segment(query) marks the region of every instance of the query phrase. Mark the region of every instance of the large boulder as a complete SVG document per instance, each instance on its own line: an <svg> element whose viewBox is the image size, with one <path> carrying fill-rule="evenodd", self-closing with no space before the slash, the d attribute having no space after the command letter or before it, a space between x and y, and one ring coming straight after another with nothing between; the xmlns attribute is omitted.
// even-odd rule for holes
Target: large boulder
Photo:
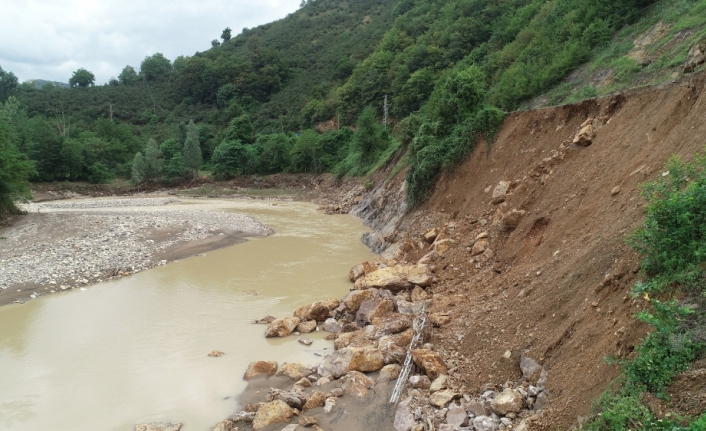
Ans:
<svg viewBox="0 0 706 431"><path fill-rule="evenodd" d="M352 371L340 380L341 387L346 395L361 398L367 397L370 389L374 387L375 382L364 374L357 371Z"/></svg>
<svg viewBox="0 0 706 431"><path fill-rule="evenodd" d="M487 416L478 416L473 419L473 425L476 431L495 431L499 430L500 426L500 422L498 418Z"/></svg>
<svg viewBox="0 0 706 431"><path fill-rule="evenodd" d="M366 290L354 290L348 293L342 300L343 304L347 310L353 313L357 312L361 304L365 301L373 297L377 293L377 289L368 289Z"/></svg>
<svg viewBox="0 0 706 431"><path fill-rule="evenodd" d="M135 431L178 431L182 428L182 424L176 424L161 422L163 423L152 423L136 425L135 427Z"/></svg>
<svg viewBox="0 0 706 431"><path fill-rule="evenodd" d="M298 363L286 363L282 365L277 373L278 376L286 376L293 380L297 381L314 373L312 369L302 364Z"/></svg>
<svg viewBox="0 0 706 431"><path fill-rule="evenodd" d="M324 357L318 367L317 371L319 376L324 377L328 377L339 378L351 371L349 367L353 354L350 348L343 348L324 356Z"/></svg>
<svg viewBox="0 0 706 431"><path fill-rule="evenodd" d="M323 301L317 301L317 302L299 307L294 313L294 316L300 319L305 321L309 320L313 320L319 322L324 321L331 316L332 309L329 308L327 303Z"/></svg>
<svg viewBox="0 0 706 431"><path fill-rule="evenodd" d="M468 415L465 409L454 402L449 405L446 417L447 424L458 426L459 427L467 425L468 421Z"/></svg>
<svg viewBox="0 0 706 431"><path fill-rule="evenodd" d="M706 43L697 44L692 46L688 52L686 61L683 69L684 73L689 73L694 71L694 69L705 62L706 62Z"/></svg>
<svg viewBox="0 0 706 431"><path fill-rule="evenodd" d="M380 350L368 347L360 348L349 348L352 351L351 360L349 364L349 369L362 372L373 372L382 369L385 364L384 358Z"/></svg>
<svg viewBox="0 0 706 431"><path fill-rule="evenodd" d="M491 403L491 408L494 413L498 415L503 416L511 412L514 413L518 413L523 409L524 405L523 397L518 390L507 388L493 399Z"/></svg>
<svg viewBox="0 0 706 431"><path fill-rule="evenodd" d="M398 364L390 364L383 367L380 372L378 376L377 383L382 383L397 379L401 371L401 366Z"/></svg>
<svg viewBox="0 0 706 431"><path fill-rule="evenodd" d="M308 321L302 322L297 326L296 330L301 333L310 333L315 331L317 326L317 322L315 320L312 320Z"/></svg>
<svg viewBox="0 0 706 431"><path fill-rule="evenodd" d="M289 406L296 409L302 409L302 408L307 400L307 398L303 391L303 389L296 385L289 391L284 391L279 389L271 388L268 394L267 400L270 401L280 400L284 402Z"/></svg>
<svg viewBox="0 0 706 431"><path fill-rule="evenodd" d="M398 334L384 336L379 339L378 346L385 359L386 364L397 363L402 363L406 356L406 349L410 344L413 337L413 329L408 329L408 330Z"/></svg>
<svg viewBox="0 0 706 431"><path fill-rule="evenodd" d="M326 319L322 327L325 331L333 333L338 333L342 331L343 325L343 324L333 318L330 318Z"/></svg>
<svg viewBox="0 0 706 431"><path fill-rule="evenodd" d="M412 357L415 364L433 380L442 375L448 375L448 368L439 354L431 350L425 349L417 349L412 352Z"/></svg>
<svg viewBox="0 0 706 431"><path fill-rule="evenodd" d="M376 329L375 331L376 337L400 333L412 327L412 317L409 315L404 315L395 313L391 313L378 319L375 324Z"/></svg>
<svg viewBox="0 0 706 431"><path fill-rule="evenodd" d="M235 425L234 421L230 420L231 419L226 419L217 424L211 431L236 431L238 430Z"/></svg>
<svg viewBox="0 0 706 431"><path fill-rule="evenodd" d="M396 411L394 420L393 427L396 431L408 431L414 426L416 422L414 416L410 410L410 405L413 399L411 396L398 404Z"/></svg>
<svg viewBox="0 0 706 431"><path fill-rule="evenodd" d="M579 130L576 134L573 140L574 144L582 146L588 146L592 144L597 132L595 128L592 123L587 121L582 124Z"/></svg>
<svg viewBox="0 0 706 431"><path fill-rule="evenodd" d="M326 399L326 395L320 391L314 391L303 407L303 411L305 411L325 405L324 404Z"/></svg>
<svg viewBox="0 0 706 431"><path fill-rule="evenodd" d="M250 363L247 368L245 373L243 379L247 381L257 377L268 377L274 375L277 371L278 367L278 363L275 361L256 361Z"/></svg>
<svg viewBox="0 0 706 431"><path fill-rule="evenodd" d="M364 262L360 263L351 268L349 272L349 276L350 280L354 282L360 278L368 274L378 270L377 264L369 261Z"/></svg>
<svg viewBox="0 0 706 431"><path fill-rule="evenodd" d="M379 269L358 279L355 283L355 289L360 290L375 288L387 289L393 292L397 292L404 289L413 287L415 285L426 287L430 285L432 281L432 274L428 266L423 264L415 265L400 265Z"/></svg>
<svg viewBox="0 0 706 431"><path fill-rule="evenodd" d="M544 368L537 362L531 358L521 355L520 360L520 368L522 372L524 378L530 381L536 381L541 375Z"/></svg>
<svg viewBox="0 0 706 431"><path fill-rule="evenodd" d="M276 423L283 423L288 422L294 413L291 407L279 399L271 402L262 404L258 410L253 421L253 429L258 430L267 427Z"/></svg>
<svg viewBox="0 0 706 431"><path fill-rule="evenodd" d="M370 298L362 303L356 315L356 323L362 327L368 324L376 324L377 321L387 314L392 312L394 308L394 302L392 299L384 298Z"/></svg>
<svg viewBox="0 0 706 431"><path fill-rule="evenodd" d="M300 322L300 319L296 317L287 317L283 318L277 319L268 325L265 333L265 337L269 338L278 337L285 337L291 334L295 329Z"/></svg>
<svg viewBox="0 0 706 431"><path fill-rule="evenodd" d="M456 393L451 390L442 390L444 391L439 391L432 394L429 398L429 402L430 404L439 408L443 408L456 397Z"/></svg>

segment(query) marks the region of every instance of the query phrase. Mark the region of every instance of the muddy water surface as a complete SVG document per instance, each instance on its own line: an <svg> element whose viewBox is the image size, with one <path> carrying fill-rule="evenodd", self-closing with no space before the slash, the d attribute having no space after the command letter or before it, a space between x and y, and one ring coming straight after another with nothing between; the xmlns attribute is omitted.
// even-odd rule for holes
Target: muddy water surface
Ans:
<svg viewBox="0 0 706 431"><path fill-rule="evenodd" d="M202 201L178 203L177 209L192 208L244 212L276 230L276 234L176 262L115 281L101 283L85 289L44 297L24 304L0 307L0 431L88 430L128 431L138 423L161 421L184 422L183 431L205 431L238 408L234 397L246 386L241 378L248 362L255 360L282 360L314 364L332 343L323 340L324 333L315 333L313 346L305 347L293 337L277 341L263 338L264 326L249 323L265 315L289 316L294 308L315 300L342 297L350 287L346 272L354 263L374 257L358 238L365 230L358 219L348 216L325 216L312 204L257 201ZM215 349L226 354L213 359L206 354Z"/></svg>

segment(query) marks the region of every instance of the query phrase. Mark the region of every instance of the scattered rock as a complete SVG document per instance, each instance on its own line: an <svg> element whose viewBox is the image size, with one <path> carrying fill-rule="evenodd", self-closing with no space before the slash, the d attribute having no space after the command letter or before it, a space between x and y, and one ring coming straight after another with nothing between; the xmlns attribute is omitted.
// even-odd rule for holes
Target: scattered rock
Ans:
<svg viewBox="0 0 706 431"><path fill-rule="evenodd" d="M269 315L255 321L254 323L259 324L268 324L272 323L272 322L277 319L273 316Z"/></svg>
<svg viewBox="0 0 706 431"><path fill-rule="evenodd" d="M534 405L534 410L537 411L541 410L544 406L548 404L549 400L546 394L546 392L542 392L537 395Z"/></svg>
<svg viewBox="0 0 706 431"><path fill-rule="evenodd" d="M620 186L615 186L615 187L611 189L611 196L614 196L620 193L621 189Z"/></svg>
<svg viewBox="0 0 706 431"><path fill-rule="evenodd" d="M385 364L384 358L380 350L369 347L362 348L346 348L351 350L352 353L350 362L348 368L351 370L363 372L371 372L380 370Z"/></svg>
<svg viewBox="0 0 706 431"><path fill-rule="evenodd" d="M336 398L334 397L330 397L325 400L324 411L326 413L330 413L335 406L336 404Z"/></svg>
<svg viewBox="0 0 706 431"><path fill-rule="evenodd" d="M426 349L415 349L412 353L414 363L428 375L430 379L435 379L441 375L448 375L448 369L440 355L433 351Z"/></svg>
<svg viewBox="0 0 706 431"><path fill-rule="evenodd" d="M348 311L355 313L363 302L373 297L377 293L377 289L368 289L366 290L354 290L350 292L343 298L342 303Z"/></svg>
<svg viewBox="0 0 706 431"><path fill-rule="evenodd" d="M325 356L319 365L317 371L319 376L328 377L339 378L346 374L350 371L349 367L353 353L351 349L347 348L343 348L336 351Z"/></svg>
<svg viewBox="0 0 706 431"><path fill-rule="evenodd" d="M382 383L397 379L401 371L401 366L397 364L390 364L383 367L380 372L378 376L377 383Z"/></svg>
<svg viewBox="0 0 706 431"><path fill-rule="evenodd" d="M574 144L582 146L588 146L592 144L595 138L596 134L596 130L593 125L587 120L574 137L573 142Z"/></svg>
<svg viewBox="0 0 706 431"><path fill-rule="evenodd" d="M466 426L468 422L468 416L466 410L462 407L458 405L454 402L449 405L448 411L446 417L447 424L454 425L459 427Z"/></svg>
<svg viewBox="0 0 706 431"><path fill-rule="evenodd" d="M370 298L362 303L356 315L356 323L362 327L368 324L374 324L385 315L392 312L394 308L394 303L391 299L383 298Z"/></svg>
<svg viewBox="0 0 706 431"><path fill-rule="evenodd" d="M427 243L432 244L435 240L439 234L439 230L438 228L435 228L431 229L422 235Z"/></svg>
<svg viewBox="0 0 706 431"><path fill-rule="evenodd" d="M428 376L424 375L422 376L417 375L409 377L409 383L412 388L417 389L428 389L431 385L431 381Z"/></svg>
<svg viewBox="0 0 706 431"><path fill-rule="evenodd" d="M211 431L237 431L234 421L230 420L231 419L226 419L217 424Z"/></svg>
<svg viewBox="0 0 706 431"><path fill-rule="evenodd" d="M352 267L349 273L349 277L352 282L354 282L363 276L379 269L373 262L366 261Z"/></svg>
<svg viewBox="0 0 706 431"><path fill-rule="evenodd" d="M375 382L364 374L357 371L352 371L340 380L341 384L341 387L346 395L361 398L367 397L370 389L374 387Z"/></svg>
<svg viewBox="0 0 706 431"><path fill-rule="evenodd" d="M509 181L500 181L493 191L492 196L492 200L493 204L499 204L503 202L511 184Z"/></svg>
<svg viewBox="0 0 706 431"><path fill-rule="evenodd" d="M342 331L343 325L333 318L330 318L326 319L323 325L323 329L328 332L334 333L338 333Z"/></svg>
<svg viewBox="0 0 706 431"><path fill-rule="evenodd" d="M440 375L432 382L429 388L430 392L435 392L446 389L448 385L448 377L445 375Z"/></svg>
<svg viewBox="0 0 706 431"><path fill-rule="evenodd" d="M372 288L380 288L389 290L394 293L404 289L409 288L415 285L426 287L430 285L432 280L432 275L427 265L419 264L415 265L400 265L379 269L372 273L366 275L355 282L355 289L362 290Z"/></svg>
<svg viewBox="0 0 706 431"><path fill-rule="evenodd" d="M271 402L262 404L255 415L253 422L253 429L258 430L276 423L288 422L294 413L291 407L290 407L284 402L280 400L276 400Z"/></svg>
<svg viewBox="0 0 706 431"><path fill-rule="evenodd" d="M523 396L515 389L507 388L495 397L491 403L491 408L493 412L501 416L503 416L511 412L516 413L520 412L524 406Z"/></svg>
<svg viewBox="0 0 706 431"><path fill-rule="evenodd" d="M286 317L284 318L276 319L268 325L265 335L265 337L269 338L278 337L285 337L291 334L298 325L300 323L300 319L296 317Z"/></svg>
<svg viewBox="0 0 706 431"><path fill-rule="evenodd" d="M311 416L301 416L299 419L298 423L300 426L309 427L318 423L317 419Z"/></svg>
<svg viewBox="0 0 706 431"><path fill-rule="evenodd" d="M182 424L177 424L167 423L161 422L163 423L152 423L136 425L135 427L135 431L178 431L182 428Z"/></svg>
<svg viewBox="0 0 706 431"><path fill-rule="evenodd" d="M488 240L483 239L476 242L475 243L472 248L471 253L474 256L481 254L488 248L489 244Z"/></svg>
<svg viewBox="0 0 706 431"><path fill-rule="evenodd" d="M496 431L500 428L500 423L499 419L493 417L485 416L478 416L473 419L473 425L476 431Z"/></svg>
<svg viewBox="0 0 706 431"><path fill-rule="evenodd" d="M502 215L501 222L503 229L507 231L511 231L516 229L522 219L525 215L526 211L522 210L512 209L512 210Z"/></svg>
<svg viewBox="0 0 706 431"><path fill-rule="evenodd" d="M234 422L238 423L239 422L252 423L254 420L256 413L256 411L251 412L247 411L243 411L243 412L238 413L231 416L230 419Z"/></svg>
<svg viewBox="0 0 706 431"><path fill-rule="evenodd" d="M464 404L464 406L467 412L472 414L475 416L486 416L490 415L489 403L485 403L480 401L471 401L471 402Z"/></svg>
<svg viewBox="0 0 706 431"><path fill-rule="evenodd" d="M311 321L300 322L296 329L296 331L300 332L301 333L310 333L315 331L317 326L317 322L315 320L311 320Z"/></svg>
<svg viewBox="0 0 706 431"><path fill-rule="evenodd" d="M215 350L214 350L209 353L208 352L208 357L219 357L224 355L225 353L221 351Z"/></svg>
<svg viewBox="0 0 706 431"><path fill-rule="evenodd" d="M303 407L303 411L305 411L322 406L325 403L326 397L324 393L320 391L314 391Z"/></svg>
<svg viewBox="0 0 706 431"><path fill-rule="evenodd" d="M309 338L305 337L300 337L298 340L298 342L309 347L313 342L314 341Z"/></svg>
<svg viewBox="0 0 706 431"><path fill-rule="evenodd" d="M248 381L254 378L263 376L268 377L274 375L277 371L278 363L274 361L256 361L250 363L247 368L243 378L244 380Z"/></svg>
<svg viewBox="0 0 706 431"><path fill-rule="evenodd" d="M540 377L543 367L538 363L534 360L521 354L520 361L520 368L522 372L524 378L530 381L534 381Z"/></svg>
<svg viewBox="0 0 706 431"><path fill-rule="evenodd" d="M417 302L424 301L428 299L429 299L429 294L422 288L418 286L415 286L411 293L411 301L413 302Z"/></svg>
<svg viewBox="0 0 706 431"><path fill-rule="evenodd" d="M293 380L297 381L302 378L307 377L313 374L313 370L302 364L298 363L286 363L281 366L279 372L278 370L277 375L286 376Z"/></svg>
<svg viewBox="0 0 706 431"><path fill-rule="evenodd" d="M438 328L444 326L449 323L450 323L451 319L451 315L450 317L447 313L432 313L429 317L431 322L433 326Z"/></svg>
<svg viewBox="0 0 706 431"><path fill-rule="evenodd" d="M433 393L429 398L429 402L430 404L439 408L443 408L451 401L457 396L453 391L449 390L443 390Z"/></svg>
<svg viewBox="0 0 706 431"><path fill-rule="evenodd" d="M338 306L338 301L333 300L331 301L319 301L300 307L294 312L294 316L303 321L312 320L319 322L324 321L331 316L331 311ZM334 305L334 307L330 309L330 305Z"/></svg>
<svg viewBox="0 0 706 431"><path fill-rule="evenodd" d="M687 58L683 69L684 73L690 73L694 71L696 67L706 62L706 43L701 43L695 45L691 47L687 55Z"/></svg>
<svg viewBox="0 0 706 431"><path fill-rule="evenodd" d="M395 415L393 426L396 431L409 431L415 424L415 420L414 416L410 411L409 406L413 399L411 396L398 404Z"/></svg>

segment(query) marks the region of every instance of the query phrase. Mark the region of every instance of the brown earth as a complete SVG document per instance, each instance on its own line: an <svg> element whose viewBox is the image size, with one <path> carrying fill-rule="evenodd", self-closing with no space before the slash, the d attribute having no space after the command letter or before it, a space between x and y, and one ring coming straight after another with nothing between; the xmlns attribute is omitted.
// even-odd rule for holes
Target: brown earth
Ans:
<svg viewBox="0 0 706 431"><path fill-rule="evenodd" d="M567 106L509 114L493 145L478 145L466 162L438 182L432 198L420 209L406 216L396 240L411 238L416 242L427 229L445 226L454 242L450 250L432 263L439 281L430 289L435 294L431 312L449 312L453 318L450 324L434 331L432 342L453 369L452 376L474 396L489 387L500 388L504 382L520 380L519 358L522 353L539 361L547 369L550 406L539 418L532 420L530 430L569 429L589 415L592 403L619 373L619 368L605 363L605 356L629 357L650 328L631 317L646 306L644 299L629 297L629 287L638 279L639 258L624 241L643 221L645 203L639 192L640 184L660 177L665 163L674 153L688 160L706 144L706 94L703 75L672 85L624 93ZM588 118L596 118L597 133L590 147L570 144L580 127ZM473 257L469 251L477 235L487 231L490 251ZM514 209L526 212L515 229L504 228L502 216ZM512 182L503 203L493 204L492 191L500 181ZM413 262L428 253L429 249L407 251L402 260ZM510 359L502 358L510 350Z"/></svg>

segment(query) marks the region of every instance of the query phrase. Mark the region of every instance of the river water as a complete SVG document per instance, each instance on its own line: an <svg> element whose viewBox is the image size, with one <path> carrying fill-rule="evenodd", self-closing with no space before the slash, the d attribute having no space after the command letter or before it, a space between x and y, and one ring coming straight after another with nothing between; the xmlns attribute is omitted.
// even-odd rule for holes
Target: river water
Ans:
<svg viewBox="0 0 706 431"><path fill-rule="evenodd" d="M311 334L314 344L306 348L293 336L283 339L264 339L264 325L253 325L251 321L269 314L280 317L291 314L296 307L317 300L342 297L351 286L346 274L352 265L375 257L359 240L366 230L358 219L346 215L326 216L312 204L238 200L190 200L170 207L242 212L275 229L276 234L175 262L127 277L56 295L45 296L22 305L0 307L0 431L83 431L88 430L129 431L138 423L164 421L183 422L183 431L205 431L239 408L234 398L245 386L242 376L248 363L254 360L274 360L315 364L320 355L333 348L321 332ZM216 359L206 355L215 349L226 353Z"/></svg>

